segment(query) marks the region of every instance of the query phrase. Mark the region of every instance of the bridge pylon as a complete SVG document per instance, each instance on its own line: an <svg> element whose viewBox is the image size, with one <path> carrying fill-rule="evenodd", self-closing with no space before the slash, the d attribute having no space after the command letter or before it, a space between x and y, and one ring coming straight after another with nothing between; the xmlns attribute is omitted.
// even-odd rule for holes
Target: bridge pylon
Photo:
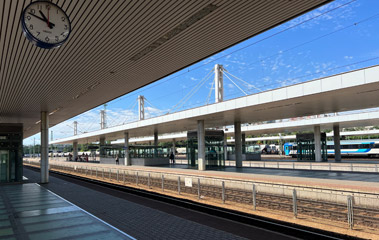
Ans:
<svg viewBox="0 0 379 240"><path fill-rule="evenodd" d="M216 64L214 68L215 77L214 82L215 80L215 103L222 102L223 100L224 95L223 78L223 65Z"/></svg>

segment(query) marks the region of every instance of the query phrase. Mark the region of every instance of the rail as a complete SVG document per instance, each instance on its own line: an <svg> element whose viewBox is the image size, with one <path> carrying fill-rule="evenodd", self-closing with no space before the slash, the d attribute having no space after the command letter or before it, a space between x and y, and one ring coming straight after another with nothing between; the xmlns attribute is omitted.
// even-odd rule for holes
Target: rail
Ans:
<svg viewBox="0 0 379 240"><path fill-rule="evenodd" d="M362 226L373 228L379 228L379 194L363 193L339 190L305 187L237 180L231 180L208 177L201 177L187 174L176 174L152 171L140 170L127 170L114 168L85 166L75 165L63 163L50 164L50 170L93 179L110 182L127 186L132 186L141 187L155 191L169 192L173 192L177 194L184 194L199 199L207 199L224 203L229 202L242 204L246 207L257 211L265 209L279 210L287 214L293 214L294 218L300 215L304 215L341 222L345 222L347 227L352 228ZM39 167L39 161L24 160L24 164Z"/></svg>
<svg viewBox="0 0 379 240"><path fill-rule="evenodd" d="M294 162L272 161L243 161L243 167L262 168L276 169L291 170L301 170L324 171L329 171L333 172L340 171L346 172L369 173L379 173L379 164L371 163L347 163L343 162L339 163L323 162ZM51 160L63 162L67 161L67 157L52 157ZM175 164L188 164L188 160L184 159L175 159ZM224 162L226 166L236 167L235 161L228 160ZM95 160L90 159L89 162L95 163L99 163L99 159ZM35 158L33 159L37 160L40 158Z"/></svg>

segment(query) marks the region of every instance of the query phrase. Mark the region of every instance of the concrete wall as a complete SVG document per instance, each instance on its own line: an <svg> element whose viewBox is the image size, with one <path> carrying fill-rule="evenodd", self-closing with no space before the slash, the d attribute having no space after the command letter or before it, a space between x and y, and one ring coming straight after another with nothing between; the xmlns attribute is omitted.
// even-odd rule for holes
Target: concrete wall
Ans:
<svg viewBox="0 0 379 240"><path fill-rule="evenodd" d="M245 161L257 161L261 160L261 153L248 153L246 154L242 154L242 160ZM226 160L234 160L236 159L235 154L228 154L228 159Z"/></svg>
<svg viewBox="0 0 379 240"><path fill-rule="evenodd" d="M168 165L169 163L169 159L167 158L132 158L131 161L132 165L143 166L151 166L164 165Z"/></svg>
<svg viewBox="0 0 379 240"><path fill-rule="evenodd" d="M116 164L115 158L110 158L100 157L100 163L103 164ZM120 165L124 165L124 158L119 158L119 163Z"/></svg>

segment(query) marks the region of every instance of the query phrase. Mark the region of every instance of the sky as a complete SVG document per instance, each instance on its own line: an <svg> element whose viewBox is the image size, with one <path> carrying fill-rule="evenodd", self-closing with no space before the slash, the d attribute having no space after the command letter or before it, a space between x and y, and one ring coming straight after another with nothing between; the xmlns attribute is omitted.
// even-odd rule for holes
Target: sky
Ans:
<svg viewBox="0 0 379 240"><path fill-rule="evenodd" d="M221 64L228 72L224 79L224 100L232 99L250 94L282 87L323 77L379 64L379 0L337 0L330 3L249 39L151 84L107 103L107 126L114 126L137 120L137 95L142 95L147 99L145 103L145 118L148 118L213 103L215 99L213 86L214 76L212 70L215 64ZM100 112L105 106L100 106L50 128L54 139L73 136L73 122L78 121L78 134L93 131L100 129ZM40 144L40 133L23 140L25 145L32 145L35 139L36 144Z"/></svg>

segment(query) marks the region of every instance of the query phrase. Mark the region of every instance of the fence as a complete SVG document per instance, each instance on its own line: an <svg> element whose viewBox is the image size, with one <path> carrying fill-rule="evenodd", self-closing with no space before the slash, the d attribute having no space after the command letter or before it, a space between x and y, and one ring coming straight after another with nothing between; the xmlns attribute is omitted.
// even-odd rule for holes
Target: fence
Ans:
<svg viewBox="0 0 379 240"><path fill-rule="evenodd" d="M306 170L335 171L356 172L375 173L379 173L379 164L363 163L334 163L312 162L291 162L269 161L243 161L243 167L265 168L301 170ZM225 166L235 166L235 161L226 161Z"/></svg>
<svg viewBox="0 0 379 240"><path fill-rule="evenodd" d="M291 213L295 218L302 214L341 222L345 222L348 227L352 228L356 225L366 226L375 228L379 227L379 194L363 193L330 189L326 189L277 184L237 180L232 180L213 177L203 177L186 174L174 174L161 172L140 170L126 170L118 168L113 168L90 166L83 166L64 163L49 164L51 170L89 178L93 178L102 181L108 181L118 184L132 186L142 187L156 191L164 191L174 192L178 194L185 194L200 199L219 201L223 203L238 203L254 210L265 209L279 210L286 213ZM38 161L25 160L23 164L39 167Z"/></svg>

